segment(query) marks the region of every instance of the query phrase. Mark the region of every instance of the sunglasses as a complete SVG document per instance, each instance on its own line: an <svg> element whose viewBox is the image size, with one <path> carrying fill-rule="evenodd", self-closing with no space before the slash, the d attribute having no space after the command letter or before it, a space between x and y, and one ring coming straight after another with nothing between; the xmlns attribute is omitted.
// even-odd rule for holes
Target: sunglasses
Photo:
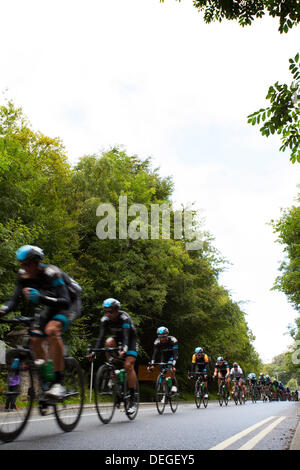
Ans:
<svg viewBox="0 0 300 470"><path fill-rule="evenodd" d="M23 267L27 267L33 264L32 263L31 261L23 261L25 262L21 262L21 266Z"/></svg>

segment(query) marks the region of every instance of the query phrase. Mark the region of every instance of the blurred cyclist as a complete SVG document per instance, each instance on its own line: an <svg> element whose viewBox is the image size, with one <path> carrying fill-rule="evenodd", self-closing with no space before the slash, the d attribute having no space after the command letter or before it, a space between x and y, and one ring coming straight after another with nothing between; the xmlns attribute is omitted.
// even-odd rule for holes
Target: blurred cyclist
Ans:
<svg viewBox="0 0 300 470"><path fill-rule="evenodd" d="M47 394L56 397L62 397L66 391L63 385L64 369L64 347L61 335L63 331L67 330L71 323L79 314L80 302L72 302L66 282L71 280L65 273L55 266L42 264L41 261L44 257L43 249L30 245L25 245L18 249L16 253L17 260L21 263L21 268L18 273L17 285L14 293L12 297L4 306L0 307L0 315L4 315L15 310L22 298L29 302L27 311L28 310L35 314L35 319L32 330L30 331L31 339L31 344L35 359L48 359L43 346L46 339L49 345L49 356L53 361L55 376L54 382ZM41 305L42 309L37 315L36 308ZM72 280L78 286L78 292L82 291L76 282Z"/></svg>
<svg viewBox="0 0 300 470"><path fill-rule="evenodd" d="M120 310L121 305L119 301L113 298L109 298L103 301L104 312L104 316L101 317L99 335L94 349L98 349L104 347L117 347L118 345L122 347L121 351L119 353L120 358L124 360L124 367L128 375L128 382L130 394L130 400L128 413L134 414L136 410L136 399L135 395L136 391L136 385L137 379L135 369L135 363L138 355L137 350L137 332L134 324L129 315L124 311ZM96 357L95 353L92 353L88 356L91 361ZM105 340L108 329L112 332L111 336Z"/></svg>

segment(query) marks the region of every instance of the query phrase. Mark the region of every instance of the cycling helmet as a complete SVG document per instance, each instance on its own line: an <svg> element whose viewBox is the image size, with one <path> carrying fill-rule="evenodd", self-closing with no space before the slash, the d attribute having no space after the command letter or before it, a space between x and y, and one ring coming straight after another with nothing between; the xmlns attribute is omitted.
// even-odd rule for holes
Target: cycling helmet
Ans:
<svg viewBox="0 0 300 470"><path fill-rule="evenodd" d="M167 336L169 335L169 331L168 328L161 326L163 327L159 327L157 330L157 335L160 336Z"/></svg>
<svg viewBox="0 0 300 470"><path fill-rule="evenodd" d="M16 251L16 256L17 260L21 262L27 260L38 259L36 258L43 259L44 257L44 253L42 249L38 247L30 245L25 245L21 247Z"/></svg>
<svg viewBox="0 0 300 470"><path fill-rule="evenodd" d="M203 348L199 347L198 346L195 350L196 355L197 354L199 354L203 353Z"/></svg>
<svg viewBox="0 0 300 470"><path fill-rule="evenodd" d="M233 364L233 367L238 367L238 365L235 361Z"/></svg>
<svg viewBox="0 0 300 470"><path fill-rule="evenodd" d="M217 359L217 362L224 362L224 361L223 357L219 356Z"/></svg>
<svg viewBox="0 0 300 470"><path fill-rule="evenodd" d="M103 305L104 308L119 308L121 305L119 301L113 298L109 298L104 300Z"/></svg>

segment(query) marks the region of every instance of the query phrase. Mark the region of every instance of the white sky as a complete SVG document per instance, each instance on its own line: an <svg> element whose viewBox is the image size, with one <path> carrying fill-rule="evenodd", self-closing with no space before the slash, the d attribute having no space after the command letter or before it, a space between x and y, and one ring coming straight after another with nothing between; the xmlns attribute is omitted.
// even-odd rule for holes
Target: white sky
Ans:
<svg viewBox="0 0 300 470"><path fill-rule="evenodd" d="M279 137L262 138L257 127L247 125L247 115L264 106L268 87L276 81L290 82L288 59L299 51L299 27L285 35L279 35L277 21L266 18L245 29L229 22L206 25L190 0L167 0L161 5L158 0L43 0L10 0L1 4L1 29L0 91L7 89L6 96L22 107L35 129L48 135L62 137L69 159L73 164L84 154L99 152L115 145L123 145L129 154L136 154L142 158L151 156L155 167L159 166L162 175L173 175L175 183L174 201L178 204L194 202L206 220L206 227L215 237L215 245L232 264L220 280L231 292L234 300L248 302L243 305L248 323L256 337L255 347L265 361L284 351L291 340L284 334L296 315L283 294L270 291L283 253L268 222L280 216L280 208L292 206L299 181L299 166L291 165L288 153L279 153Z"/></svg>

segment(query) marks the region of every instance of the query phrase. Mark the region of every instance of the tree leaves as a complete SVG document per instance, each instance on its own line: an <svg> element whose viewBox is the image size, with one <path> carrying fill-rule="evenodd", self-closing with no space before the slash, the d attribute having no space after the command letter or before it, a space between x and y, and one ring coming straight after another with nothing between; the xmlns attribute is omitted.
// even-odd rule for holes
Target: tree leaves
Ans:
<svg viewBox="0 0 300 470"><path fill-rule="evenodd" d="M267 137L276 133L281 136L282 145L279 150L284 152L287 148L290 152L290 159L292 163L300 162L300 80L299 53L293 58L289 59L290 64L289 68L292 74L293 80L290 86L276 82L273 86L270 86L267 94L266 99L269 100L271 105L265 109L261 109L253 113L248 116L248 123L254 125L259 124L261 119L264 123L260 130L261 134ZM266 115L268 119L266 122Z"/></svg>

